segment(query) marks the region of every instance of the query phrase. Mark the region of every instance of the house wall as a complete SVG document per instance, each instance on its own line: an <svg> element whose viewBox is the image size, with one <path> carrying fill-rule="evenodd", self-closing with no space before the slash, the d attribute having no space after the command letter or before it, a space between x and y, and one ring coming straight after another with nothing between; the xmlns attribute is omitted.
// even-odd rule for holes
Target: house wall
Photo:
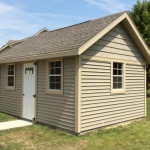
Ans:
<svg viewBox="0 0 150 150"><path fill-rule="evenodd" d="M21 107L22 91L22 63L16 63L15 66L15 90L11 90L5 89L5 79L6 75L5 68L6 70L5 65L6 64L2 64L1 66L0 79L1 82L0 87L0 111L6 113L11 114L16 116L21 117Z"/></svg>
<svg viewBox="0 0 150 150"><path fill-rule="evenodd" d="M100 40L83 53L84 56L81 56L81 132L100 127L131 120L138 118L145 117L145 64L139 64L144 63L144 59L137 48L121 25L119 25L113 29ZM125 79L126 77L125 84L126 84L125 89L125 93L116 93L118 94L111 93L111 62L114 60L124 60L126 65L125 70ZM88 56L93 56L93 58L88 58Z"/></svg>
<svg viewBox="0 0 150 150"><path fill-rule="evenodd" d="M138 118L146 116L145 115L145 81L144 66L132 64L126 64L126 92L122 94L111 94L111 78L110 69L111 63L109 62L82 59L81 84L81 131L85 131L91 129L104 126L113 124Z"/></svg>
<svg viewBox="0 0 150 150"><path fill-rule="evenodd" d="M38 61L37 76L37 82L38 80L37 87L37 94L38 92L37 99L37 115L36 117L37 121L43 123L58 127L72 131L74 131L75 111L75 58L73 57L69 58L64 58L63 61L63 95L46 93L46 60L44 60Z"/></svg>
<svg viewBox="0 0 150 150"><path fill-rule="evenodd" d="M125 60L133 61L138 62L144 63L145 62L144 58L139 51L136 46L133 42L132 40L121 24L120 24L115 27L98 41L96 43L83 53L83 55L92 56L98 56L107 58L111 58Z"/></svg>

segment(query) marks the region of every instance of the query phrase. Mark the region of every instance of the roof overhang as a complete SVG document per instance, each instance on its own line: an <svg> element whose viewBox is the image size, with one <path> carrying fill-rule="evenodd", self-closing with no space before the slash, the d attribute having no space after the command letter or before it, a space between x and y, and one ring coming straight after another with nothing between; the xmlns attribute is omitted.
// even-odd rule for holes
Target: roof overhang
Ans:
<svg viewBox="0 0 150 150"><path fill-rule="evenodd" d="M129 34L136 45L140 51L141 53L144 57L146 61L146 63L150 64L150 53L149 48L145 42L137 28L130 17L126 11L124 14L119 17L105 28L95 36L91 39L78 49L78 55L80 55L91 46L100 39L107 33L112 29L118 24L122 22L123 25Z"/></svg>
<svg viewBox="0 0 150 150"><path fill-rule="evenodd" d="M2 59L0 60L0 64L6 63L21 62L30 61L37 60L46 59L55 58L64 57L73 56L77 56L78 54L78 50L76 49L72 50L69 50L60 52L50 53L35 55L23 57L14 58L8 59L10 58Z"/></svg>

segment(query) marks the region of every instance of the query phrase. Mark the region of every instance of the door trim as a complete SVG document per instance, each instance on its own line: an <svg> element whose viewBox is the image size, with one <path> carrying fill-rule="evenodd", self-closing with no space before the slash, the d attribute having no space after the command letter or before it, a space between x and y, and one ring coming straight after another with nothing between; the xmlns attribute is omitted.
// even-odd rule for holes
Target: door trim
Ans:
<svg viewBox="0 0 150 150"><path fill-rule="evenodd" d="M38 62L37 61L30 61L28 62L22 62L22 86L21 101L21 118L23 118L23 99L24 85L24 64L32 63L35 64L33 63L37 62L35 66L35 92L36 96L35 99L35 103L34 116L35 118L34 122L36 122L37 114L37 110L36 112L37 106L37 68Z"/></svg>

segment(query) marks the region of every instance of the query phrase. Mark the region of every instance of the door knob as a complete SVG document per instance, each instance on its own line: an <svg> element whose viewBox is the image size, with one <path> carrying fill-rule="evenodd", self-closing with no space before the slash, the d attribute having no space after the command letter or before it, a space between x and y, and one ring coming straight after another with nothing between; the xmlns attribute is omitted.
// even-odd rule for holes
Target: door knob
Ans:
<svg viewBox="0 0 150 150"><path fill-rule="evenodd" d="M36 94L34 94L33 97L36 98Z"/></svg>

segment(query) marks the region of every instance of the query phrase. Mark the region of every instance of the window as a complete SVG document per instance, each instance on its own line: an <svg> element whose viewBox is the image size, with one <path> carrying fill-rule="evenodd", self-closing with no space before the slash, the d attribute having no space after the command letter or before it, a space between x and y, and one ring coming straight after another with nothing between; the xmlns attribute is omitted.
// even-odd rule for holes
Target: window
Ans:
<svg viewBox="0 0 150 150"><path fill-rule="evenodd" d="M49 89L57 90L61 90L61 61L56 61L52 62L49 62Z"/></svg>
<svg viewBox="0 0 150 150"><path fill-rule="evenodd" d="M48 80L47 88L49 93L55 93L62 94L63 87L62 83L63 85L62 79L63 81L62 72L63 72L62 68L63 70L62 65L63 67L62 62L63 64L62 60L57 60L53 61L48 61L48 70L47 75L48 73L48 78L47 82Z"/></svg>
<svg viewBox="0 0 150 150"><path fill-rule="evenodd" d="M9 88L14 88L15 86L15 65L13 64L9 65L8 64L6 70L7 76L6 87Z"/></svg>
<svg viewBox="0 0 150 150"><path fill-rule="evenodd" d="M125 78L125 68L124 70L125 66L124 68L125 64L124 63L114 62L112 64L112 84L111 82L112 86L111 88L112 93L125 92L125 82L124 84Z"/></svg>
<svg viewBox="0 0 150 150"><path fill-rule="evenodd" d="M123 75L123 64L121 63L113 63L113 89L122 89L122 85Z"/></svg>
<svg viewBox="0 0 150 150"><path fill-rule="evenodd" d="M25 74L34 74L33 69L33 67L29 67L31 68L25 68Z"/></svg>

